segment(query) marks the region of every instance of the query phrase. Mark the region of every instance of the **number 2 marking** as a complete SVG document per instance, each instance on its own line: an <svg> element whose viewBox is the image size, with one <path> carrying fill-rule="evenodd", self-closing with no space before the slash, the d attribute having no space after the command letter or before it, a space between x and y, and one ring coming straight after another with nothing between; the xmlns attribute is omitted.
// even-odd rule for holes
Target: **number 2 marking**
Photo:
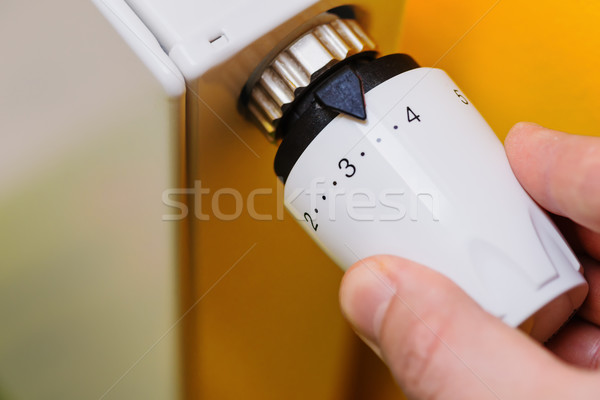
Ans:
<svg viewBox="0 0 600 400"><path fill-rule="evenodd" d="M454 92L461 100L462 103L466 105L470 104L469 103L467 99L460 93L458 89L455 89Z"/></svg>
<svg viewBox="0 0 600 400"><path fill-rule="evenodd" d="M345 158L344 158L340 160L338 164L339 169L343 169L347 170L349 169L353 170L349 173L346 173L345 176L349 178L353 176L354 176L355 172L356 172L356 168L354 165L350 164L349 160ZM345 163L345 167L341 165Z"/></svg>
<svg viewBox="0 0 600 400"><path fill-rule="evenodd" d="M314 230L316 233L318 226L318 224L315 224L312 218L308 212L305 212L304 215L304 220L305 218L306 222L310 222L311 226Z"/></svg>

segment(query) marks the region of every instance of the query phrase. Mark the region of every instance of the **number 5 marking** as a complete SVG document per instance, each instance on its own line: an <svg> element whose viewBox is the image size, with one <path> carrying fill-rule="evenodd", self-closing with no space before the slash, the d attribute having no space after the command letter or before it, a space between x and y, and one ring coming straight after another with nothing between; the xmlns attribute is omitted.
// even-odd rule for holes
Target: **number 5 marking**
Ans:
<svg viewBox="0 0 600 400"><path fill-rule="evenodd" d="M470 104L469 103L467 99L460 93L458 89L455 89L454 91L456 95L460 98L462 103L466 105Z"/></svg>

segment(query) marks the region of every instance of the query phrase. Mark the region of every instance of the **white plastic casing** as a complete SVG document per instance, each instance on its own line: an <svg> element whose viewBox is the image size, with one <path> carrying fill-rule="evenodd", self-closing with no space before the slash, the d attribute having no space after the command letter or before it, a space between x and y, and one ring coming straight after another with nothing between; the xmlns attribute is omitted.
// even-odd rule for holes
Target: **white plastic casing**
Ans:
<svg viewBox="0 0 600 400"><path fill-rule="evenodd" d="M284 2L277 0L262 0L259 5L254 1L246 0L196 1L186 0L126 0L126 2L154 34L165 51L177 66L188 81L196 79L215 66L227 61L255 40L268 35L270 31L317 4L318 0L288 0ZM337 5L335 1L330 4L331 8ZM324 8L325 4L318 8Z"/></svg>
<svg viewBox="0 0 600 400"><path fill-rule="evenodd" d="M286 206L304 228L343 269L366 257L378 254L398 255L426 265L448 276L488 311L512 326L517 326L559 295L585 283L580 273L578 261L552 222L519 185L510 168L502 145L483 118L450 78L440 69L418 68L401 74L379 85L365 95L367 118L364 122L341 114L327 125L310 144L295 164L286 182L285 193Z"/></svg>

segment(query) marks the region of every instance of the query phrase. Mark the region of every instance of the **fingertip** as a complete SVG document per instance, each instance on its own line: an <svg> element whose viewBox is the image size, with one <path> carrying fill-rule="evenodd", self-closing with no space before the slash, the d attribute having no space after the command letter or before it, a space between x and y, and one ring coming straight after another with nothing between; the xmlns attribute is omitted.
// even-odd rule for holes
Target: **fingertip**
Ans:
<svg viewBox="0 0 600 400"><path fill-rule="evenodd" d="M545 129L545 128L538 124L533 122L523 121L519 121L521 122L518 122L510 129L509 134L518 134L523 132L527 132L536 131L541 129Z"/></svg>
<svg viewBox="0 0 600 400"><path fill-rule="evenodd" d="M535 123L531 122L518 122L510 129L505 139L505 148L512 150L518 150L522 148L522 145L532 138L532 134L533 135L539 132L542 132L545 128Z"/></svg>
<svg viewBox="0 0 600 400"><path fill-rule="evenodd" d="M531 158L539 154L540 144L548 138L552 131L535 123L529 122L518 122L509 130L504 143L506 152L512 166L516 174L522 169L531 166Z"/></svg>
<svg viewBox="0 0 600 400"><path fill-rule="evenodd" d="M379 276L383 279L395 285L400 278L401 272L403 270L410 267L415 262L393 255L374 255L358 261L349 268L345 273L342 279L340 294L347 289L346 286L353 285L356 281L360 280L361 270L365 268L370 270L371 274L375 274Z"/></svg>
<svg viewBox="0 0 600 400"><path fill-rule="evenodd" d="M368 343L376 343L381 320L395 292L395 284L389 278L388 264L395 261L388 257L375 256L367 258L356 263L347 271L341 283L339 299L341 308L344 315L360 336Z"/></svg>
<svg viewBox="0 0 600 400"><path fill-rule="evenodd" d="M342 312L347 319L362 339L369 344L378 345L380 339L379 335L384 317L391 302L396 295L399 288L406 285L403 281L417 281L425 278L420 275L431 273L434 279L438 274L412 261L391 255L376 255L359 261L350 267L345 274L342 280L339 293L339 300Z"/></svg>
<svg viewBox="0 0 600 400"><path fill-rule="evenodd" d="M519 122L512 127L507 135L504 144L506 153L511 167L517 179L524 188L531 194L535 193L542 190L541 185L543 179L540 175L540 163L544 159L538 159L544 138L546 129L536 124L528 122Z"/></svg>
<svg viewBox="0 0 600 400"><path fill-rule="evenodd" d="M518 123L510 131L505 141L505 147L508 159L515 176L527 192L543 207L553 213L565 216L595 231L600 232L600 156L600 138L573 135L550 129L531 123Z"/></svg>

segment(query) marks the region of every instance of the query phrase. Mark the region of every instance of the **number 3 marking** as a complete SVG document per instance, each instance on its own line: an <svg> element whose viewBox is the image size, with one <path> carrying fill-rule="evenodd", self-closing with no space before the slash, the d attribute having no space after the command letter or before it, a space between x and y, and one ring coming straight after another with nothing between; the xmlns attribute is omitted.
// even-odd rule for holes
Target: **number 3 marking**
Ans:
<svg viewBox="0 0 600 400"><path fill-rule="evenodd" d="M346 169L344 170L350 169L352 170L351 173L346 173L345 176L349 178L355 175L356 169L354 165L350 164L348 159L344 158L340 160L338 164L339 169ZM345 166L341 165L345 163Z"/></svg>

